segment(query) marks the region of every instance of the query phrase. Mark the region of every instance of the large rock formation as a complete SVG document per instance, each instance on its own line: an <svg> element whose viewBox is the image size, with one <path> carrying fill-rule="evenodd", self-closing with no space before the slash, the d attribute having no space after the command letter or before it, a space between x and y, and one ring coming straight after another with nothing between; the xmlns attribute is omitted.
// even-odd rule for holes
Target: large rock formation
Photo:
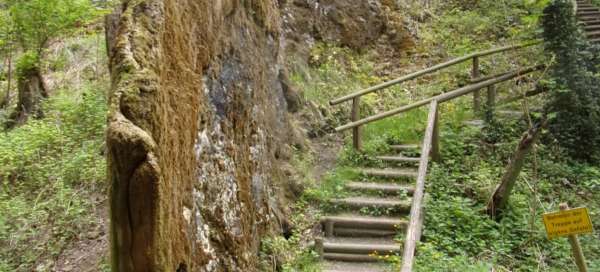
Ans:
<svg viewBox="0 0 600 272"><path fill-rule="evenodd" d="M366 46L385 33L392 33L377 1L330 1L298 0L293 3L297 18L285 24L280 9L288 5L285 0L217 0L209 1L187 0L123 0L123 4L107 21L107 33L112 81L107 138L111 200L111 246L114 271L255 271L260 239L269 233L281 232L285 229L286 201L299 190L288 181L291 146L301 149L305 141L288 113L298 111L301 104L283 68L285 40L282 28L291 31L307 19L319 18L309 26L319 29L316 38L348 45L357 48Z"/></svg>
<svg viewBox="0 0 600 272"><path fill-rule="evenodd" d="M301 142L288 123L287 104L297 97L282 89L281 78L285 78L280 51L280 21L277 1L273 0L253 0L247 1L225 0L204 1L190 0L129 0L124 2L108 27L111 70L113 85L110 97L109 129L107 133L111 202L112 256L114 271L254 271L261 236L279 228L283 190L287 187L279 171L278 158L290 150L289 145Z"/></svg>

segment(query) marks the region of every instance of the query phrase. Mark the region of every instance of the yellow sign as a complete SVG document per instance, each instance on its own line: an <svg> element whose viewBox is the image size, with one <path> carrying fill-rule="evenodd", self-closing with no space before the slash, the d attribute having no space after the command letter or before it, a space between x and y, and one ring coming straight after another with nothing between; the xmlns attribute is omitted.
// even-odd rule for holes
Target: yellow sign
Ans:
<svg viewBox="0 0 600 272"><path fill-rule="evenodd" d="M543 219L549 239L552 239L563 236L592 233L593 229L589 213L587 208L578 208L544 214Z"/></svg>

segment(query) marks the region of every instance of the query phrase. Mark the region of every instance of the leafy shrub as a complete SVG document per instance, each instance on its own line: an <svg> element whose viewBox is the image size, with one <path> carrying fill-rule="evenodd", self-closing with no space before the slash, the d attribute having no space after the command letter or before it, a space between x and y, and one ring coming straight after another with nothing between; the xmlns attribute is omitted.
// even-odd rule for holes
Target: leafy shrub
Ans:
<svg viewBox="0 0 600 272"><path fill-rule="evenodd" d="M572 2L567 0L554 0L544 11L546 15L543 21L545 45L546 50L554 55L555 61L551 73L553 80L552 100L548 106L549 111L556 112L556 117L551 120L550 129L559 144L574 158L590 161L600 161L600 79L597 75L598 71L596 66L599 62L598 56L600 52L597 47L591 47L584 38L578 28Z"/></svg>

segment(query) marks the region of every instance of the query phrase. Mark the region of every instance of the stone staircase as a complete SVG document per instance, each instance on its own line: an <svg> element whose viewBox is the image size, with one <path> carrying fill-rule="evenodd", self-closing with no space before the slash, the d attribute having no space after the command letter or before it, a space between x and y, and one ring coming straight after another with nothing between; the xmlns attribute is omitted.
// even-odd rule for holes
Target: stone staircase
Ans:
<svg viewBox="0 0 600 272"><path fill-rule="evenodd" d="M332 212L321 219L321 223L324 235L322 243L323 271L336 272L361 272L392 271L381 261L381 256L393 255L398 257L402 255L402 243L395 239L399 234L403 234L409 222L408 217L411 207L412 195L416 189L414 183L417 176L417 166L419 162L419 157L412 157L420 151L418 145L391 145L392 154L388 154L376 157L386 168L368 168L356 169L360 174L360 180L346 181L344 191L349 195L330 200Z"/></svg>
<svg viewBox="0 0 600 272"><path fill-rule="evenodd" d="M590 42L596 44L600 43L600 8L592 4L588 1L577 1L577 17L583 29L586 36Z"/></svg>

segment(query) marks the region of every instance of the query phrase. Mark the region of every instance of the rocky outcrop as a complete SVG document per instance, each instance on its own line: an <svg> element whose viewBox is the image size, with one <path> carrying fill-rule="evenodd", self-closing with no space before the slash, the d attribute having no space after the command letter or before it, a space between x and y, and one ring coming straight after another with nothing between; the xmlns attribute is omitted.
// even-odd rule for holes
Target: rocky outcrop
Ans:
<svg viewBox="0 0 600 272"><path fill-rule="evenodd" d="M393 0L284 0L282 6L284 33L293 51L298 51L311 46L316 40L348 47L358 50L373 47L379 43L391 44L393 50L400 50L413 44L412 38L406 29L399 11L400 7Z"/></svg>
<svg viewBox="0 0 600 272"><path fill-rule="evenodd" d="M306 131L299 129L290 114L299 111L303 103L290 82L284 65L287 46L295 41L291 31L303 26L297 33L326 41L336 42L359 49L394 32L385 16L386 9L378 1L250 0L246 1L230 0L199 1L195 0L124 0L117 12L107 18L107 46L109 50L112 81L107 137L109 179L111 187L111 245L113 271L255 271L260 240L266 234L286 231L287 200L300 195L298 184L288 180L293 170L289 162L293 148L304 148Z"/></svg>
<svg viewBox="0 0 600 272"><path fill-rule="evenodd" d="M111 202L112 259L114 271L255 271L260 238L266 233L280 231L288 183L280 172L281 154L291 151L290 145L302 145L302 139L290 124L288 109L297 110L298 98L289 85L283 64L278 3L274 0L236 1L232 0L199 1L191 0L129 0L124 2L108 24L112 85L107 137Z"/></svg>

